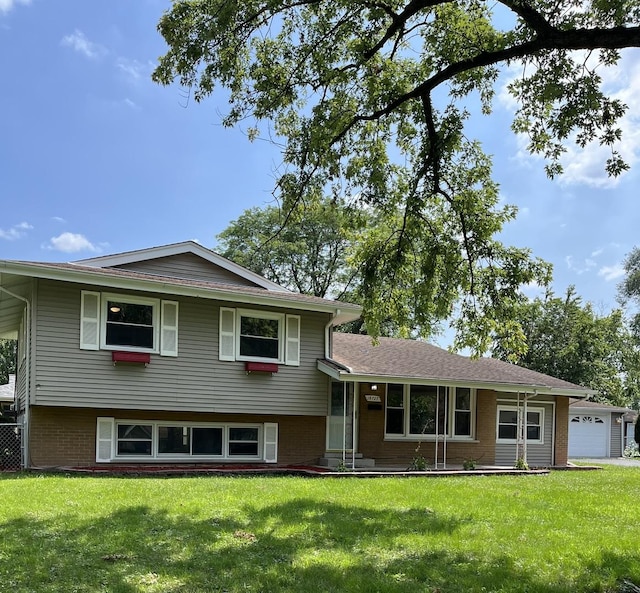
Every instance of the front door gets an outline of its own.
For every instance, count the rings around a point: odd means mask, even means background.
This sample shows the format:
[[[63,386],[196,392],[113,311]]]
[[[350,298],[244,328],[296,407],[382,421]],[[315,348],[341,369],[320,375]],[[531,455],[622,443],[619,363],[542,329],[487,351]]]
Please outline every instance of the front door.
[[[354,387],[354,383],[332,382],[329,400],[329,412],[327,420],[327,451],[352,451],[354,444]]]

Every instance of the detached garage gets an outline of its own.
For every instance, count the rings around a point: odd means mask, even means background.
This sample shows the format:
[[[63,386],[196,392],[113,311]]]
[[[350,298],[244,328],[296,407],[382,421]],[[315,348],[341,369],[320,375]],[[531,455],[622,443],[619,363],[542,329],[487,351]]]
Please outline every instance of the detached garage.
[[[633,413],[629,409],[588,401],[575,400],[570,403],[569,410],[569,457],[577,458],[582,457],[621,457],[624,449],[627,419]]]

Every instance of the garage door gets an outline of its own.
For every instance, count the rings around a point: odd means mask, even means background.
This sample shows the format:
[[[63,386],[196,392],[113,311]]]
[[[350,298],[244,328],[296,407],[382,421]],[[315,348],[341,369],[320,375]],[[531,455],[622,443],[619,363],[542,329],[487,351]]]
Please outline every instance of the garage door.
[[[571,414],[569,425],[569,457],[606,457],[608,454],[608,424],[606,415],[584,414]]]

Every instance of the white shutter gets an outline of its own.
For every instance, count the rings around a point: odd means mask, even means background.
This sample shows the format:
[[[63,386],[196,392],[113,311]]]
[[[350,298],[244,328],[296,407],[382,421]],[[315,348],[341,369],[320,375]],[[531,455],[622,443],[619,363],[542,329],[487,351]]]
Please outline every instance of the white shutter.
[[[172,301],[162,301],[161,306],[161,313],[160,354],[163,356],[171,356],[176,357],[178,354],[178,302]]]
[[[219,333],[219,360],[227,360],[231,361],[235,360],[235,317],[236,313],[235,309],[225,308],[221,307],[220,310]]]
[[[286,341],[285,346],[286,350],[285,357],[285,364],[291,366],[299,366],[300,362],[300,316],[294,315],[286,315]]]
[[[278,443],[278,423],[264,423],[264,461],[268,463],[277,463]]]
[[[114,439],[114,435],[115,425],[114,418],[108,417],[97,417],[96,440],[96,462],[109,462],[113,459]]]
[[[80,349],[99,350],[100,320],[100,292],[81,291],[81,316],[80,339]]]

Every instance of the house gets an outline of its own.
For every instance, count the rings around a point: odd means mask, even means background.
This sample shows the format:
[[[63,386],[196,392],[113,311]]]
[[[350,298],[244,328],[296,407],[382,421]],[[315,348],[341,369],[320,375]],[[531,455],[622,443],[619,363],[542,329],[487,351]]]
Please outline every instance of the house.
[[[0,418],[1,418],[11,411],[14,403],[15,379],[15,374],[9,374],[8,383],[0,385]]]
[[[582,400],[571,400],[569,410],[569,456],[598,458],[611,457],[621,457],[626,447],[634,441],[634,427],[638,414],[630,409],[597,402]]]
[[[192,241],[66,263],[0,261],[0,337],[18,338],[16,405],[23,436],[24,465],[31,467],[190,463],[337,464],[340,460],[361,465],[408,465],[417,450],[435,465],[473,459],[485,465],[512,465],[518,456],[535,465],[566,465],[567,459],[568,400],[590,393],[581,387],[492,359],[470,360],[418,341],[382,339],[375,347],[368,337],[335,333],[333,328],[360,317],[359,306],[293,293],[231,262]]]

